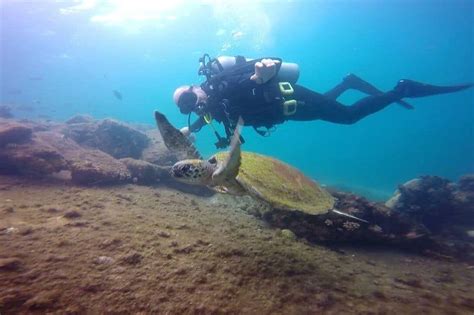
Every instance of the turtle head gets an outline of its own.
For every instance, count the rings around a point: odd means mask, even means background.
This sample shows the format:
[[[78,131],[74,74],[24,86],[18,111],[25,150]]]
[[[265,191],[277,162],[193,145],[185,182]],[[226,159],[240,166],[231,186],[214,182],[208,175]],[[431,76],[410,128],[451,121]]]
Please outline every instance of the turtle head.
[[[205,185],[210,183],[212,179],[212,175],[217,167],[217,160],[215,157],[211,157],[209,160],[191,159],[179,161],[172,166],[171,171],[171,176],[178,181],[190,184],[198,184]]]

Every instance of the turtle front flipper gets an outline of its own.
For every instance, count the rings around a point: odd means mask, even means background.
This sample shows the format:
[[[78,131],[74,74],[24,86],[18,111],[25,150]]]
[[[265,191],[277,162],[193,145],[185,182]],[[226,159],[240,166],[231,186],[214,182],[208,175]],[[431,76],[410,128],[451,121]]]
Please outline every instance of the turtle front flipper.
[[[221,185],[225,183],[233,183],[238,184],[236,180],[239,170],[241,163],[241,152],[240,131],[243,124],[242,118],[240,117],[237,125],[234,131],[231,143],[231,148],[229,153],[225,159],[214,172],[212,176],[213,182],[217,185]]]
[[[169,122],[165,115],[159,112],[160,111],[155,111],[155,119],[159,130],[165,144],[168,149],[173,152],[177,154],[179,160],[190,159],[202,159],[201,155],[189,140],[186,136],[185,136]]]

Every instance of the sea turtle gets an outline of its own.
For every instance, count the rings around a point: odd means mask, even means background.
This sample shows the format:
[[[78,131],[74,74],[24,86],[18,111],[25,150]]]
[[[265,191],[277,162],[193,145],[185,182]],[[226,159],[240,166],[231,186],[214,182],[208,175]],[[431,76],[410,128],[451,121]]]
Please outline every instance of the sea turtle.
[[[201,158],[199,153],[185,136],[178,130],[171,125],[164,115],[156,111],[155,118],[166,146],[173,151],[184,152],[187,159],[179,161],[173,165],[170,172],[172,177],[178,181],[193,184],[204,185],[234,194],[248,194],[266,202],[275,209],[294,211],[299,211],[312,215],[321,215],[330,212],[361,221],[366,221],[340,211],[333,209],[335,201],[331,194],[324,189],[316,182],[308,178],[300,171],[293,167],[274,158],[251,152],[242,152],[240,145],[240,127],[242,123],[238,124],[231,142],[231,148],[229,152],[219,152],[206,160]]]

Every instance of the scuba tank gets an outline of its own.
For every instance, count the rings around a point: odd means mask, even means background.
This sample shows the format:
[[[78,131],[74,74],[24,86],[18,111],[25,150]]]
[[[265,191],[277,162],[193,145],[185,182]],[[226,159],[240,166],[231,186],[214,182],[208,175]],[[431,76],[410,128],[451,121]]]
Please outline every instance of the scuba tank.
[[[281,62],[279,70],[276,76],[275,80],[279,82],[289,82],[293,84],[297,82],[300,73],[298,64],[294,63],[285,62]],[[211,61],[211,65],[212,72],[216,73],[216,74],[222,71],[228,70],[234,67],[237,63],[238,58],[243,58],[239,56],[238,57],[230,56],[220,56]],[[243,60],[247,62],[259,61],[266,58],[253,59],[251,58],[244,58]],[[268,58],[271,59],[276,59],[282,61],[278,58]]]

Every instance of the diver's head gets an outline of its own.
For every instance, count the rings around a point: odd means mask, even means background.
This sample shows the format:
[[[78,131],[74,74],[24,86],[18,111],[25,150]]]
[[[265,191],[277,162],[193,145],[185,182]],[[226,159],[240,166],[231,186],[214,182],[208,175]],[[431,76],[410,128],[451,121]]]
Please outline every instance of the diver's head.
[[[179,108],[181,113],[188,114],[197,109],[201,104],[205,104],[207,100],[207,94],[203,91],[201,87],[197,86],[190,85],[186,85],[180,87],[176,89],[173,95],[173,99],[175,103]]]

